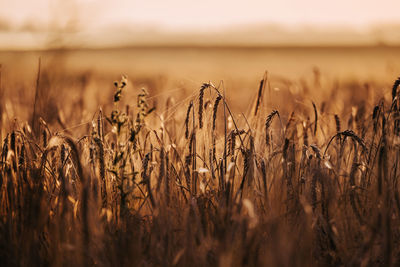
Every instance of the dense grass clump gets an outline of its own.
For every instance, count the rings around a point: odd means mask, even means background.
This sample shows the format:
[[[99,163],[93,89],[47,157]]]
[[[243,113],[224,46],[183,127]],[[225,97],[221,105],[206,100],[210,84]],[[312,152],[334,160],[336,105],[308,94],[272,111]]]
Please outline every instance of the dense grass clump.
[[[385,89],[380,98],[368,98],[375,89],[373,83],[368,86],[353,84],[327,92],[316,100],[303,80],[300,92],[286,92],[287,106],[273,106],[267,73],[254,93],[255,100],[249,113],[235,113],[225,89],[210,82],[199,85],[200,90],[176,105],[171,96],[154,101],[150,90],[131,87],[126,76],[114,84],[113,94],[103,94],[111,103],[96,111],[90,122],[78,122],[86,108],[79,97],[72,102],[59,101],[42,88],[52,88],[52,80],[38,72],[33,111],[28,121],[10,120],[3,101],[0,105],[2,133],[0,172],[0,262],[5,266],[385,266],[400,265],[399,225],[400,221],[399,165],[400,161],[400,122],[399,79]],[[135,90],[136,102],[123,102],[128,90]],[[76,84],[87,84],[83,77],[77,79]],[[65,127],[72,124],[69,120],[80,123],[75,127]],[[46,101],[54,103],[50,108]]]

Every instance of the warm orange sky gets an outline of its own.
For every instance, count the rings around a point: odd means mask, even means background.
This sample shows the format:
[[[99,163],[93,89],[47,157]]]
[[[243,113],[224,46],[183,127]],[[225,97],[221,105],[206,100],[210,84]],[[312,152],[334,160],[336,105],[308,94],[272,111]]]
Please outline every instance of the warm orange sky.
[[[38,25],[48,25],[55,22],[61,27],[68,25],[78,27],[82,29],[99,29],[116,24],[123,25],[148,25],[171,30],[191,30],[195,29],[205,30],[235,25],[271,23],[282,24],[287,26],[306,25],[316,26],[335,25],[348,25],[355,28],[362,29],[372,24],[393,23],[400,23],[400,0],[336,0],[332,1],[320,0],[203,0],[75,0],[0,0],[0,20],[11,23],[14,27],[21,27],[32,22]]]
[[[173,44],[201,44],[202,40],[207,40],[207,45],[222,44],[243,44],[244,40],[249,44],[269,45],[294,44],[340,44],[344,45],[359,44],[400,44],[400,0],[232,0],[53,0],[0,0],[0,50],[15,49],[44,49],[53,47],[113,47],[122,45]]]

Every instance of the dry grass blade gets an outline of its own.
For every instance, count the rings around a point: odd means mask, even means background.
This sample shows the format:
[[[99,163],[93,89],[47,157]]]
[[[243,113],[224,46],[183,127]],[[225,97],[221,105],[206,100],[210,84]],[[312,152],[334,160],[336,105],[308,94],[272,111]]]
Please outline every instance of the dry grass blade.
[[[213,116],[212,127],[213,131],[215,130],[216,126],[216,121],[218,109],[219,103],[221,101],[222,97],[219,93],[217,97],[215,100],[213,108]]]
[[[203,127],[203,106],[204,90],[211,86],[209,85],[211,84],[205,83],[201,86],[199,94],[199,105],[198,109],[199,127],[201,130]]]
[[[193,107],[193,102],[191,101],[189,105],[186,113],[185,122],[185,138],[188,139],[189,135],[189,124],[190,112]]]
[[[268,116],[265,123],[265,129],[266,139],[265,141],[267,146],[269,146],[270,141],[269,130],[271,124],[274,117],[277,116],[279,117],[279,112],[277,110],[273,110]]]
[[[318,114],[316,106],[314,102],[312,102],[313,107],[314,111],[315,120],[314,123],[314,136],[316,135],[318,122]]]
[[[265,85],[267,81],[267,73],[266,71],[263,78],[260,82],[259,88],[257,96],[256,103],[254,111],[254,116],[257,116],[259,110],[260,104],[261,104],[264,91]]]

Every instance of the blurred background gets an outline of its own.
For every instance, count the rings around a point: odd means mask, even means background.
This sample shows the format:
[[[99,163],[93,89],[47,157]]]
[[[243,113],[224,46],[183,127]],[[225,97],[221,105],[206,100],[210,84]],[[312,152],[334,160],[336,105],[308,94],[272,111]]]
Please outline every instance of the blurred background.
[[[56,48],[101,48],[141,46],[294,46],[319,45],[323,46],[392,45],[400,45],[400,20],[398,14],[400,3],[395,0],[356,0],[352,1],[340,0],[332,2],[313,0],[292,0],[272,1],[258,0],[240,1],[236,0],[200,1],[172,0],[165,1],[155,0],[139,1],[133,0],[42,0],[32,1],[22,0],[8,1],[2,0],[0,6],[0,15],[1,49],[12,50],[20,50]]]
[[[68,51],[68,64],[85,69],[138,71],[162,74],[172,72],[182,73],[182,76],[202,78],[201,71],[208,75],[207,68],[211,67],[228,77],[230,72],[234,78],[245,72],[256,72],[260,76],[266,69],[273,73],[284,73],[288,75],[302,75],[306,69],[316,65],[335,75],[352,74],[368,75],[381,74],[397,64],[399,57],[397,48],[400,44],[400,17],[398,13],[400,2],[395,0],[356,0],[352,1],[342,0],[331,2],[312,0],[288,0],[276,1],[254,0],[242,1],[234,0],[202,1],[170,0],[166,1],[154,0],[141,1],[135,0],[38,0],[34,1],[22,0],[7,1],[0,0],[0,60],[7,65],[11,59],[20,63],[14,52]],[[31,57],[22,59],[26,65],[32,65]]]
[[[382,87],[393,82],[400,72],[400,2],[396,0],[338,0],[334,1],[300,0],[267,1],[263,0],[207,0],[199,1],[177,0],[142,0],[38,0],[34,1],[22,0],[0,0],[0,61],[3,77],[2,81],[5,91],[22,87],[20,95],[8,94],[13,101],[21,101],[21,95],[26,99],[25,105],[32,102],[38,66],[40,56],[43,70],[48,70],[52,90],[59,92],[66,88],[92,88],[96,90],[85,90],[85,95],[76,94],[75,99],[86,98],[85,107],[93,111],[104,96],[98,93],[112,88],[112,81],[118,79],[121,74],[127,74],[136,87],[145,85],[151,93],[172,92],[177,95],[180,89],[196,91],[203,82],[211,81],[217,84],[222,81],[233,99],[242,100],[237,102],[238,107],[245,108],[251,101],[243,101],[250,91],[256,93],[259,81],[267,70],[270,80],[270,87],[276,91],[283,90],[293,91],[318,77],[322,79],[322,88],[332,89],[344,82],[382,82]],[[67,84],[75,80],[76,84]]]

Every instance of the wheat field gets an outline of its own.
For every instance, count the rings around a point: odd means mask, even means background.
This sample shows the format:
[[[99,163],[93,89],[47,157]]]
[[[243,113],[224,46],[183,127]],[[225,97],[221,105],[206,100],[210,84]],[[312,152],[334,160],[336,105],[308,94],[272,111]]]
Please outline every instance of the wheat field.
[[[377,48],[377,50],[301,50],[240,51],[239,61],[231,58],[239,52],[210,51],[205,55],[190,49],[178,56],[179,52],[154,50],[134,52],[78,51],[72,55],[62,51],[44,53],[0,52],[0,123],[1,127],[0,196],[0,265],[5,266],[398,266],[400,262],[400,189],[398,183],[400,175],[400,67],[395,64],[400,52],[396,49]],[[306,67],[295,62],[308,62]]]

